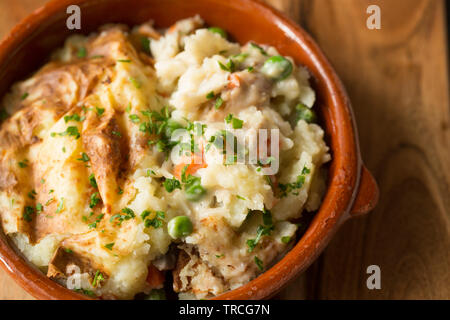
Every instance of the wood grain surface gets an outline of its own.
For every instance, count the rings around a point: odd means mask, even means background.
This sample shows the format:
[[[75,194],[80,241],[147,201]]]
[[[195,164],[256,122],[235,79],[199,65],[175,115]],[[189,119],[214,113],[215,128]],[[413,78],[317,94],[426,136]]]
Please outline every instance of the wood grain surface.
[[[377,208],[367,216],[350,221],[344,225],[315,264],[277,296],[278,299],[450,299],[450,116],[447,38],[444,0],[266,0],[272,5],[284,12],[306,29],[315,38],[334,66],[344,83],[351,99],[358,125],[363,159],[378,181],[381,192],[380,202]],[[46,1],[39,0],[0,1],[0,37],[4,36],[16,22]],[[16,285],[4,272],[0,270],[0,299],[25,299],[32,298]],[[381,7],[382,30],[369,30],[366,26],[366,7],[375,3]],[[366,286],[368,265],[378,265],[381,269],[381,290],[369,290]]]

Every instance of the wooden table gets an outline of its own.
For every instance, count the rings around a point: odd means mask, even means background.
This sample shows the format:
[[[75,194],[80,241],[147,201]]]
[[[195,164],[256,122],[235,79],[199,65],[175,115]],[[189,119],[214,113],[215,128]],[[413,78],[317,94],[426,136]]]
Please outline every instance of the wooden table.
[[[333,64],[348,90],[358,122],[363,158],[376,177],[381,189],[381,198],[378,207],[369,215],[346,223],[332,241],[327,249],[313,266],[279,295],[279,299],[450,299],[450,113],[446,23],[444,0],[266,0],[289,15],[313,35]],[[24,0],[18,1],[0,0],[0,36],[4,36],[17,21],[42,4],[44,0]],[[4,272],[0,270],[0,299],[26,299],[31,297],[15,284]],[[375,3],[381,7],[381,30],[369,30],[366,26],[366,7]],[[368,265],[378,265],[381,269],[381,290],[368,290],[366,286]]]

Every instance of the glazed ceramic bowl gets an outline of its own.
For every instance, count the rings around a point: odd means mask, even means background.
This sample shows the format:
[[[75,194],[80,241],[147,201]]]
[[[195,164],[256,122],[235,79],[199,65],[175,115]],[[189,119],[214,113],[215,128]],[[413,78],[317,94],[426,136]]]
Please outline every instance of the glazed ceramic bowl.
[[[106,23],[125,23],[131,26],[153,19],[157,27],[168,27],[177,20],[199,14],[210,25],[219,26],[227,30],[234,39],[242,44],[250,40],[275,46],[282,55],[290,56],[310,70],[318,99],[316,106],[321,116],[332,155],[332,162],[329,168],[328,190],[321,206],[306,232],[292,250],[280,261],[270,269],[246,285],[217,297],[217,299],[262,299],[271,297],[291,280],[307,268],[322,251],[342,223],[351,217],[366,213],[374,207],[379,196],[376,183],[361,161],[356,127],[347,95],[337,75],[317,45],[303,29],[275,10],[256,0],[55,0],[33,13],[16,26],[0,44],[0,95],[4,94],[13,82],[24,78],[45,63],[52,51],[63,44],[64,38],[76,32],[87,34]],[[0,265],[26,290],[37,299],[88,299],[61,286],[47,278],[42,272],[30,265],[14,247],[4,234],[0,234]],[[81,30],[70,31],[66,26],[67,6],[75,4],[81,8]]]

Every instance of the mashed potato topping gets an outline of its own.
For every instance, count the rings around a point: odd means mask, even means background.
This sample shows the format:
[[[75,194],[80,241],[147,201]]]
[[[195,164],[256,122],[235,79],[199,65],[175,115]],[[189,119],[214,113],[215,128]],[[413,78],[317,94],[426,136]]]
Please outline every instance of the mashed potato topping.
[[[149,293],[164,287],[165,279],[173,279],[171,286],[182,298],[208,298],[243,285],[271,266],[294,244],[303,210],[312,212],[318,209],[325,189],[324,163],[330,160],[322,129],[315,123],[314,105],[315,95],[309,84],[307,69],[298,66],[288,57],[281,57],[275,48],[250,42],[242,46],[229,40],[225,31],[218,28],[207,28],[199,16],[181,21],[160,33],[147,23],[130,30],[121,25],[108,25],[89,37],[73,36],[52,56],[51,61],[28,79],[15,84],[2,101],[3,121],[0,128],[0,214],[2,227],[25,256],[51,278],[73,290],[104,299],[131,299],[140,293]],[[247,161],[253,153],[258,158],[256,162]],[[265,130],[269,136],[266,140],[259,134]],[[173,278],[166,277],[166,272],[172,272]]]

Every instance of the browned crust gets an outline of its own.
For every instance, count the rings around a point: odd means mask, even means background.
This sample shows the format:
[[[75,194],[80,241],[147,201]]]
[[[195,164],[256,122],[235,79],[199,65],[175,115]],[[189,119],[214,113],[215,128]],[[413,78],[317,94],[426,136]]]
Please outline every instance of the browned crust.
[[[80,274],[88,273],[91,279],[94,279],[96,273],[99,271],[102,273],[104,279],[108,279],[108,275],[95,266],[89,259],[83,256],[72,250],[63,247],[59,247],[56,251],[49,264],[48,269],[47,276],[52,279],[57,280],[65,280],[75,272],[68,273],[70,272],[68,270],[70,266],[76,266],[79,268]]]
[[[180,292],[181,288],[182,290],[182,285],[181,281],[180,276],[179,276],[182,269],[187,265],[191,258],[187,252],[181,249],[179,251],[175,268],[172,272],[173,278],[173,290],[176,292]]]
[[[113,114],[105,114],[100,121],[96,115],[91,114],[86,121],[82,136],[84,149],[91,160],[92,170],[95,176],[101,197],[106,208],[106,212],[110,213],[117,196],[118,185],[117,180],[118,175],[124,156],[120,142],[121,138],[113,134],[116,132],[121,132]]]

